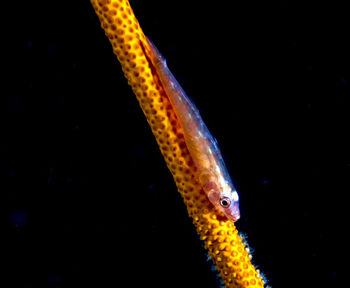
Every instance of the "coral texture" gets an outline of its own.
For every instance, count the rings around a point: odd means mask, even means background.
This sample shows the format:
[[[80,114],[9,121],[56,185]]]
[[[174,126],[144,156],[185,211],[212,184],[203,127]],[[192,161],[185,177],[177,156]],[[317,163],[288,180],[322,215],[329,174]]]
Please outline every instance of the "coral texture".
[[[183,133],[169,100],[149,60],[149,49],[146,39],[129,3],[127,0],[90,0],[100,20],[101,25],[105,32],[121,65],[126,78],[137,98],[155,137],[169,169],[174,177],[178,190],[182,196],[195,226],[224,282],[226,287],[263,287],[264,283],[258,272],[251,263],[251,257],[234,224],[229,221],[212,206],[197,181],[196,169],[186,146]]]

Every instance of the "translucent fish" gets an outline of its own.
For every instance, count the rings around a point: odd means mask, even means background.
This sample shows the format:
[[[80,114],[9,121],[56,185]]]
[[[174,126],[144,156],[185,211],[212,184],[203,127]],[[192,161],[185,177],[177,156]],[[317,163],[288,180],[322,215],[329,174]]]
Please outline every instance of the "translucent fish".
[[[234,222],[240,218],[239,203],[239,197],[226,168],[216,140],[211,134],[202,119],[198,110],[194,104],[189,98],[168,68],[165,60],[151,41],[147,39],[150,49],[149,54],[151,63],[154,68],[171,103],[181,126],[183,130],[185,142],[192,158],[198,170],[198,180],[211,203],[219,210],[230,220]]]

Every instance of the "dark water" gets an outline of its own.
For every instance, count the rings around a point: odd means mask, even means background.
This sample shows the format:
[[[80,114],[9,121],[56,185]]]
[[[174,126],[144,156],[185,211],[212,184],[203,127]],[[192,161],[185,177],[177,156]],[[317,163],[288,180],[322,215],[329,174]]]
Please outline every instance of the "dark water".
[[[120,67],[88,1],[71,1],[68,6],[54,1],[43,5],[30,2],[13,4],[4,13],[3,56],[3,97],[0,146],[2,190],[1,228],[4,271],[0,287],[100,287],[139,286],[219,287],[220,283],[213,272],[182,201],[139,106],[121,71]],[[219,143],[231,175],[240,193],[242,218],[238,224],[254,251],[253,258],[273,287],[336,287],[338,274],[344,217],[341,212],[349,190],[349,175],[350,165],[348,132],[350,102],[349,97],[349,45],[344,3],[323,5],[315,1],[275,1],[271,3],[256,1],[234,4],[197,1],[191,4],[181,1],[130,1],[141,26],[167,59],[168,65],[200,110],[207,125]]]

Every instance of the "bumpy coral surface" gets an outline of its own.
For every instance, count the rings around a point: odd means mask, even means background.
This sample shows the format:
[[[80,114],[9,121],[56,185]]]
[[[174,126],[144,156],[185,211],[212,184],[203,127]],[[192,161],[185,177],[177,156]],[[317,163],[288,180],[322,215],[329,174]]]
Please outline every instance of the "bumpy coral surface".
[[[127,0],[90,0],[99,18],[106,35],[112,44],[114,52],[122,66],[123,71],[139,102],[155,137],[169,169],[174,177],[178,190],[181,194],[187,207],[188,213],[192,217],[198,233],[203,241],[224,282],[226,287],[263,287],[264,285],[259,273],[251,263],[251,258],[234,224],[228,220],[213,207],[202,190],[197,181],[196,169],[186,146],[181,128],[166,94],[149,60],[149,48],[144,34]]]

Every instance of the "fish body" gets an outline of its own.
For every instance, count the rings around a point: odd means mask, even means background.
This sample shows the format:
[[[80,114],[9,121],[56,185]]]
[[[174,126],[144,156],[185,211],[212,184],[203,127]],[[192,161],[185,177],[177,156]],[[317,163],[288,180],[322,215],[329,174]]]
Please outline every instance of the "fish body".
[[[185,142],[191,156],[198,171],[198,181],[211,202],[216,208],[223,212],[228,219],[234,222],[240,218],[239,203],[239,197],[226,168],[216,140],[211,134],[202,119],[198,110],[195,105],[189,98],[168,68],[165,60],[151,41],[147,39],[150,49],[150,59],[155,70],[169,99],[181,126],[183,130]]]

